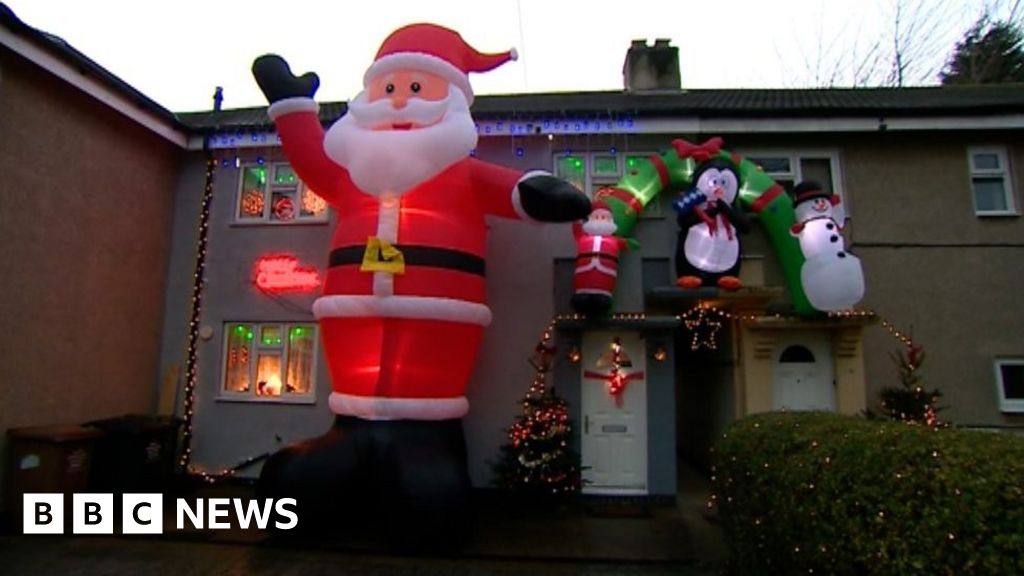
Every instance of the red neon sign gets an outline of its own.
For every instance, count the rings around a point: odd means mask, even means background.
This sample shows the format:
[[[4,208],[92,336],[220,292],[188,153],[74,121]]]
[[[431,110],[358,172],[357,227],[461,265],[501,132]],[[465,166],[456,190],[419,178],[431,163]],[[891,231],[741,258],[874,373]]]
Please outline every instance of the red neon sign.
[[[320,286],[321,281],[317,269],[312,266],[301,266],[297,257],[285,254],[264,255],[257,259],[254,268],[254,284],[262,291],[276,293],[303,292],[312,292]]]

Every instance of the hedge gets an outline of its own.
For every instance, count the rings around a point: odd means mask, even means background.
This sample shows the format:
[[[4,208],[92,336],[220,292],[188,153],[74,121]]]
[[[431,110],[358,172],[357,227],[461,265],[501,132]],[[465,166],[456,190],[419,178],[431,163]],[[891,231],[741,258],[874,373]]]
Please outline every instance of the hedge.
[[[770,413],[743,418],[732,425],[715,447],[713,493],[736,573],[874,575],[889,574],[1024,575],[1024,438],[988,432],[942,429],[822,413]]]

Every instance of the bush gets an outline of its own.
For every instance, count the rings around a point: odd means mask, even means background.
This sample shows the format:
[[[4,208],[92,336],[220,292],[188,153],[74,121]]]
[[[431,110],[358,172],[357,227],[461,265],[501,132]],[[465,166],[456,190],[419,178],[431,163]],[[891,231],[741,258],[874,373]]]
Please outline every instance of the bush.
[[[1024,439],[1007,435],[951,429],[940,429],[821,413],[774,413],[747,417],[733,424],[716,446],[713,488],[735,569],[741,574],[947,574],[1024,575]]]

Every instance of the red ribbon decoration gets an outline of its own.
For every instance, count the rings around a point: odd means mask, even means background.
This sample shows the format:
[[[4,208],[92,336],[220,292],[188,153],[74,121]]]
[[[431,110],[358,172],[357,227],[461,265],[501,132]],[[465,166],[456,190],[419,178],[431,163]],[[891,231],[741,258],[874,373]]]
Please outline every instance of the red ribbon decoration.
[[[682,139],[676,139],[671,142],[677,153],[680,159],[691,158],[701,162],[706,161],[717,155],[720,151],[723,144],[722,138],[718,137],[714,137],[701,144],[697,145]]]

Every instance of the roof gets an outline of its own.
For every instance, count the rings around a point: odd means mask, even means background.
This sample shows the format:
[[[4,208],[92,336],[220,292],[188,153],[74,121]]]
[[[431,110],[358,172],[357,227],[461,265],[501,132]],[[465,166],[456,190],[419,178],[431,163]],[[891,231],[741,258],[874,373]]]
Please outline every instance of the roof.
[[[165,108],[80,52],[58,36],[36,29],[22,22],[6,4],[0,2],[0,24],[16,36],[24,39],[74,68],[83,76],[94,80],[131,103],[148,112],[177,130],[185,131],[189,128],[179,120],[178,116]]]
[[[898,116],[925,117],[950,116],[983,116],[999,114],[1024,114],[1024,83],[969,86],[890,88],[756,89],[704,89],[642,93],[629,93],[624,91],[580,92],[476,96],[472,114],[479,120],[499,118],[532,119],[587,116],[604,117],[629,115],[637,117],[772,118],[854,117],[879,118]],[[272,129],[264,107],[189,113],[178,116],[187,126],[200,131]],[[347,110],[344,102],[321,103],[320,118],[326,124],[338,119]]]

